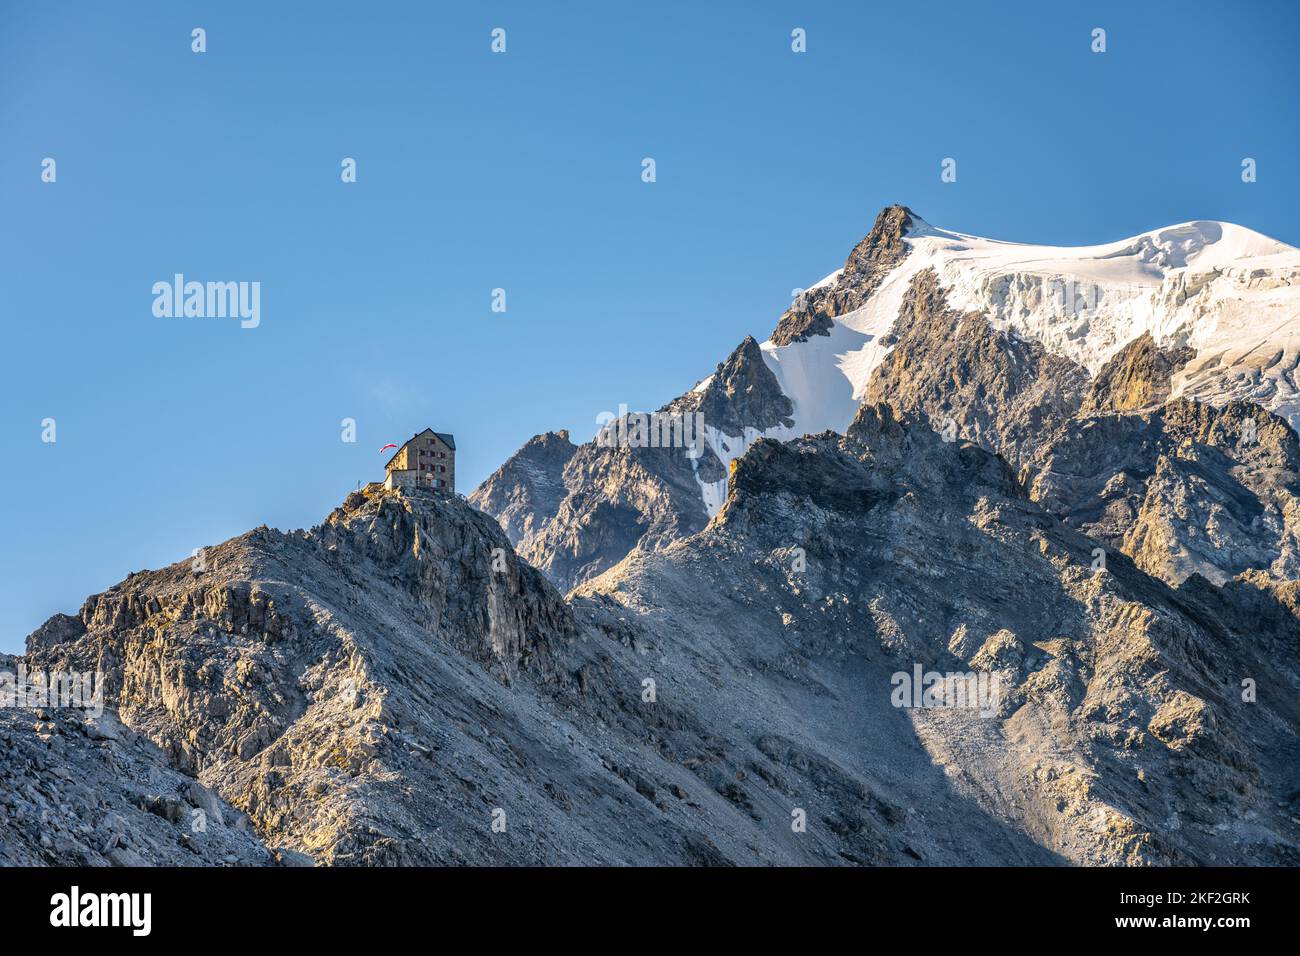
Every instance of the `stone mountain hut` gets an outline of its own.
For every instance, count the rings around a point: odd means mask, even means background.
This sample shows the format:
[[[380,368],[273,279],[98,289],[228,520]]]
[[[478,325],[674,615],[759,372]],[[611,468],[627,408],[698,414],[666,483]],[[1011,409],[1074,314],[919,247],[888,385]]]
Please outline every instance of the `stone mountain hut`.
[[[455,457],[456,447],[453,435],[426,429],[405,442],[386,464],[387,475],[384,484],[385,489],[424,487],[450,493],[455,492]]]

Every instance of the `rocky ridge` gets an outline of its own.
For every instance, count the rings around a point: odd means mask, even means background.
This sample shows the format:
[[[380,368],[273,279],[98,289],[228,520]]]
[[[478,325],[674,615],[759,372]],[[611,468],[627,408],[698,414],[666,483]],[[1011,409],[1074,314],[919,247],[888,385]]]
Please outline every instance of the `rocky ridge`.
[[[131,793],[84,809],[85,826],[97,831],[110,811],[127,820],[127,844],[147,862],[306,861],[332,865],[451,863],[1046,864],[1295,863],[1300,669],[1296,590],[1248,573],[1220,588],[1197,576],[1176,590],[1118,553],[1096,570],[1093,540],[1032,500],[1004,460],[969,441],[945,441],[922,416],[898,418],[887,405],[865,405],[846,435],[757,442],[740,458],[723,507],[703,530],[657,550],[637,549],[565,598],[518,556],[496,523],[462,502],[425,492],[356,492],[319,527],[290,535],[261,528],[209,550],[203,561],[137,574],[32,636],[29,667],[103,670],[109,714],[143,742],[124,771]],[[995,675],[1002,690],[988,708],[895,706],[894,683],[915,669]],[[186,795],[219,794],[222,820],[247,817],[251,838],[235,830],[207,856],[185,847]],[[57,735],[33,725],[8,753],[39,753],[47,766],[82,767],[86,746],[62,714]],[[31,827],[6,831],[7,853],[25,863],[81,860],[82,843],[33,844]]]
[[[600,436],[575,448],[562,446],[549,436],[534,437],[468,497],[470,502],[498,519],[523,558],[546,573],[561,589],[570,587],[609,569],[633,549],[654,549],[703,529],[709,517],[700,489],[715,488],[719,504],[726,488],[727,468],[717,452],[735,451],[767,429],[791,426],[791,405],[764,362],[756,340],[748,336],[711,376],[694,389],[654,413],[692,425],[690,443],[677,446],[642,447],[629,443],[602,444]],[[607,426],[615,432],[621,424],[617,419]]]
[[[806,340],[813,335],[830,335],[832,319],[858,309],[877,289],[887,273],[899,265],[909,251],[904,239],[914,222],[914,214],[906,206],[892,205],[881,212],[869,232],[851,251],[843,267],[824,282],[806,290],[780,318],[769,340],[778,346]]]
[[[1226,327],[1245,322],[1252,306],[1271,317],[1296,285],[1295,251],[1236,226],[1195,222],[1089,250],[1019,247],[935,229],[902,205],[882,210],[843,268],[819,283],[783,315],[770,341],[754,349],[747,339],[717,372],[665,408],[705,411],[708,440],[696,461],[659,451],[640,457],[645,473],[592,450],[582,457],[597,464],[566,473],[567,509],[538,514],[531,524],[544,530],[520,543],[521,554],[566,589],[610,567],[633,549],[657,550],[700,530],[726,499],[729,468],[761,436],[784,440],[815,432],[830,413],[809,411],[810,399],[831,407],[820,381],[862,367],[871,369],[847,406],[845,425],[860,402],[887,403],[900,415],[924,415],[935,427],[999,453],[1063,515],[1174,584],[1194,571],[1220,583],[1247,569],[1262,570],[1282,582],[1294,575],[1291,488],[1284,463],[1251,464],[1202,454],[1194,471],[1173,442],[1146,442],[1139,428],[1093,421],[1115,415],[1149,417],[1172,400],[1209,409],[1246,407],[1234,396],[1257,393],[1286,409],[1286,343],[1261,370],[1250,364],[1269,351],[1258,344],[1228,365],[1214,357],[1225,347],[1211,321],[1213,301],[1221,302]],[[1116,346],[1095,368],[1077,362],[1077,341],[1119,336],[1146,312],[1169,316],[1160,343],[1148,328]],[[1062,481],[1068,449],[1082,449],[1099,428],[1130,437],[1157,456],[1120,444],[1074,464],[1092,479]],[[1041,273],[1077,265],[1087,280]],[[493,501],[475,498],[492,514],[500,513]],[[1252,279],[1242,269],[1259,262]],[[1089,517],[1105,510],[1109,523]]]

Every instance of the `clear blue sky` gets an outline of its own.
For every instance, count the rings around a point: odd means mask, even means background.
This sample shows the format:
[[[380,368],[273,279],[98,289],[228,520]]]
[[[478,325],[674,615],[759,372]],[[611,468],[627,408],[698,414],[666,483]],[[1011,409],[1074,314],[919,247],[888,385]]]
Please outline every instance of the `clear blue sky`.
[[[589,439],[600,410],[660,405],[706,374],[747,334],[766,337],[791,292],[837,267],[883,205],[902,201],[937,225],[999,238],[1070,244],[1105,241],[1194,217],[1230,220],[1300,245],[1299,5],[1291,3],[989,3],[987,13],[968,3],[306,3],[66,2],[11,0],[0,5],[0,459],[0,650],[15,650],[38,623],[141,568],[161,566],[261,523],[288,529],[317,523],[359,480],[382,477],[380,446],[429,425],[458,436],[460,489],[467,492],[533,433],[565,427]],[[230,319],[154,318],[151,285],[179,271],[194,279],[261,282],[261,327],[246,330]],[[507,29],[507,54],[489,52],[491,28]],[[357,159],[358,183],[340,183],[341,158]],[[1243,156],[1258,159],[1258,183],[1240,182]],[[958,182],[940,183],[939,162],[958,159]],[[1106,28],[1108,52],[1090,53],[1091,29]],[[808,53],[790,52],[792,28],[807,29]],[[205,27],[209,51],[192,54],[190,30]],[[508,312],[489,311],[492,288],[506,288]],[[358,442],[340,441],[342,418],[357,419]],[[57,160],[57,183],[40,182],[42,158]],[[657,183],[640,181],[644,156],[657,160]],[[41,442],[42,419],[57,420],[57,442]]]

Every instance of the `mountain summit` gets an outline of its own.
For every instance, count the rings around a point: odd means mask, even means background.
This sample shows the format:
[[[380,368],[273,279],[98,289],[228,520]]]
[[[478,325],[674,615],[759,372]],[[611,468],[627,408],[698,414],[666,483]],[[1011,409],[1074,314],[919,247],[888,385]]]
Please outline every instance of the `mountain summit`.
[[[983,316],[993,328],[1037,345],[1095,375],[1118,351],[1145,334],[1163,349],[1189,348],[1194,355],[1172,378],[1169,397],[1187,396],[1218,405],[1234,399],[1252,401],[1293,421],[1300,420],[1300,386],[1293,378],[1300,355],[1300,251],[1237,225],[1207,221],[1187,222],[1099,246],[1059,247],[1002,242],[934,227],[903,206],[883,209],[867,237],[854,250],[844,267],[814,284],[784,316],[764,350],[770,366],[794,404],[799,431],[810,435],[826,428],[843,431],[889,349],[904,299],[920,276],[930,271],[948,309]]]

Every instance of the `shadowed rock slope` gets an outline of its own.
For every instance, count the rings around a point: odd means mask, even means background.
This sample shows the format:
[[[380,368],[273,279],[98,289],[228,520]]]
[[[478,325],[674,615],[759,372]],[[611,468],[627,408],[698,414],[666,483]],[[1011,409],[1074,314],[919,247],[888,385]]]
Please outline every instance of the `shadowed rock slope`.
[[[1279,582],[1300,578],[1300,440],[1283,420],[1250,403],[1233,402],[1219,409],[1178,398],[1163,407],[1136,413],[1103,413],[1085,417],[1050,438],[1023,473],[1034,499],[1105,546],[1127,554],[1149,573],[1176,584],[1196,573],[1218,585],[1251,568],[1262,570]]]
[[[650,659],[700,702],[730,700],[718,714],[737,715],[760,750],[775,732],[789,751],[811,750],[837,766],[884,777],[891,797],[928,830],[955,805],[1024,834],[1057,859],[1078,863],[1139,864],[1297,862],[1297,623],[1291,586],[1278,592],[1251,575],[1220,590],[1197,578],[1174,590],[1118,554],[1101,572],[1092,569],[1094,543],[1024,497],[1004,461],[969,443],[945,443],[921,420],[903,426],[886,406],[867,406],[844,438],[832,435],[789,442],[760,441],[741,459],[727,504],[704,532],[654,554],[640,552],[574,592],[579,599],[613,605],[646,622]],[[891,678],[919,666],[928,671],[996,673],[1005,692],[994,718],[960,707],[903,710],[890,706]],[[753,776],[739,787],[751,802],[759,798]],[[911,782],[940,791],[930,799],[911,789]],[[781,771],[763,762],[759,780]]]
[[[563,476],[566,467],[578,449],[569,439],[568,431],[562,431],[535,436],[467,497],[471,504],[496,518],[512,544],[518,546],[520,541],[534,536],[554,517],[567,493]]]
[[[924,415],[941,431],[973,441],[1011,461],[1035,500],[1106,547],[1132,557],[1145,571],[1175,585],[1197,572],[1218,585],[1247,570],[1263,570],[1279,583],[1300,578],[1300,470],[1300,444],[1287,422],[1246,401],[1216,407],[1180,398],[1169,401],[1170,381],[1192,354],[1189,349],[1159,349],[1146,333],[1122,349],[1091,380],[1080,366],[992,326],[985,315],[952,311],[929,269],[914,278],[895,326],[896,346],[875,371],[866,393],[866,401],[886,403],[900,415]]]

